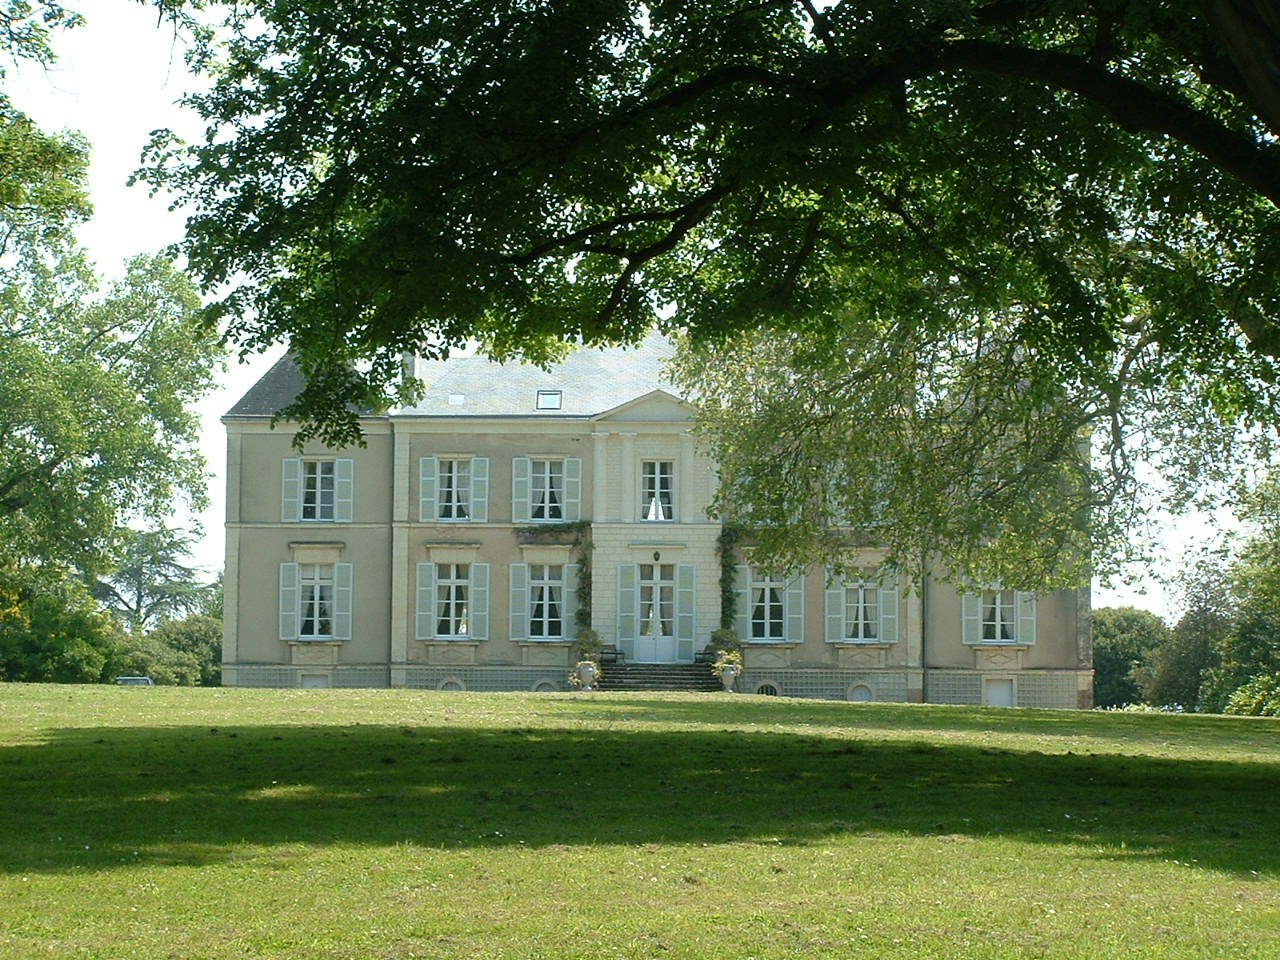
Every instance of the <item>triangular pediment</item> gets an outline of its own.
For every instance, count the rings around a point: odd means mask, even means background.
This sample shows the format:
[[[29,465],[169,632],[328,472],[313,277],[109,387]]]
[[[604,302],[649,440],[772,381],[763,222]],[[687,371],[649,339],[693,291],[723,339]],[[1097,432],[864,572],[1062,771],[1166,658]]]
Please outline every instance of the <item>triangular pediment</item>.
[[[693,419],[695,408],[687,402],[663,389],[656,389],[597,415],[591,419],[598,421],[621,422],[636,421],[660,422],[667,421],[688,421]]]

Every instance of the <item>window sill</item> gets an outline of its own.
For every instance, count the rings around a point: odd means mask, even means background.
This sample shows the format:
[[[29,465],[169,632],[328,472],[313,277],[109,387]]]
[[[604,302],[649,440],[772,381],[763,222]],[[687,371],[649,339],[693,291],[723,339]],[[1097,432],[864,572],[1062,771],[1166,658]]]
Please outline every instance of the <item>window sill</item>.
[[[747,638],[740,641],[745,645],[754,645],[774,647],[794,647],[802,645],[800,641],[792,641],[784,638],[780,639],[771,639]]]
[[[884,648],[888,648],[894,646],[895,641],[888,641],[877,639],[860,640],[848,638],[826,642],[830,645],[840,647],[844,646],[864,648],[871,648],[875,647]]]
[[[340,645],[345,641],[337,639],[333,637],[297,637],[286,642],[311,646],[322,645]]]
[[[1022,650],[1028,649],[1033,644],[1025,641],[1011,640],[983,640],[981,641],[964,641],[964,645],[971,647],[980,648],[1017,649]]]

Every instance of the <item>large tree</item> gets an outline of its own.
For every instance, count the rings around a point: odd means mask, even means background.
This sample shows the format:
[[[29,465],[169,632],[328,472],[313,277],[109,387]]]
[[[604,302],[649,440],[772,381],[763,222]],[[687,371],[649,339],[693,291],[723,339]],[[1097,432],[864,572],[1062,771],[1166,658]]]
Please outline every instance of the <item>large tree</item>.
[[[132,635],[138,636],[157,627],[164,622],[200,611],[207,607],[214,594],[214,585],[204,581],[196,569],[183,561],[189,558],[192,538],[182,531],[160,525],[147,531],[123,528],[116,533],[114,545],[115,562],[92,583],[92,593],[108,609],[117,615]]]
[[[804,471],[896,418],[905,424],[881,455],[923,449],[916,467],[944,467],[928,486],[999,506],[1050,483],[1062,504],[1040,540],[1008,518],[948,517],[934,533],[988,543],[1010,529],[1004,549],[947,558],[964,574],[1002,558],[1031,582],[1078,579],[1083,556],[1116,546],[1133,517],[1136,455],[1166,469],[1177,500],[1230,468],[1238,429],[1276,422],[1280,240],[1280,19],[1262,0],[882,0],[876,1],[455,0],[451,2],[259,0],[239,4],[195,56],[212,86],[190,100],[210,124],[207,138],[192,146],[157,140],[147,177],[178,189],[191,205],[186,254],[207,285],[222,292],[213,312],[247,350],[287,340],[311,381],[291,411],[336,443],[358,438],[354,409],[386,406],[401,394],[399,352],[439,350],[474,337],[492,354],[545,360],[574,337],[588,343],[633,339],[652,324],[688,329],[703,343],[742,333],[748,346],[787,333],[771,368],[745,367],[763,385],[733,416],[751,419],[799,389],[816,391],[779,437],[820,438],[807,446],[770,445],[768,459],[732,461],[733,435],[711,436],[752,511],[787,518],[808,509],[815,492],[761,498],[779,456]],[[878,474],[856,459],[838,470],[853,507],[878,485],[891,503],[911,473]],[[933,495],[910,499],[897,527],[929,513]],[[732,371],[692,381],[710,403]],[[1092,431],[1101,471],[1080,456],[1081,437]],[[800,525],[785,542],[798,545],[815,532]]]

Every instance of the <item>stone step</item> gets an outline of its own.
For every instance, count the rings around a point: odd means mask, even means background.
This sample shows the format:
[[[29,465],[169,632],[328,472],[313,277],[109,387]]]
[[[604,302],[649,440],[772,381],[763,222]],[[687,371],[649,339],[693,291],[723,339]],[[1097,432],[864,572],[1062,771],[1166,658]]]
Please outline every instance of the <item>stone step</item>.
[[[603,665],[603,676],[599,685],[603,691],[660,691],[664,690],[698,692],[707,692],[721,689],[720,683],[706,664],[656,664],[615,663]]]

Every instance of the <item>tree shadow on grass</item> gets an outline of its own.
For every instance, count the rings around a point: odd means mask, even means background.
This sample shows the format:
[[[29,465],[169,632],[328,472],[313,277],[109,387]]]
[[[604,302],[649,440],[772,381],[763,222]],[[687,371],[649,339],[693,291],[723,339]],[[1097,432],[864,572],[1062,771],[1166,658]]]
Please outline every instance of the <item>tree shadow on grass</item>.
[[[1280,771],[1274,763],[1186,761],[1111,755],[1047,754],[928,743],[867,741],[749,730],[653,731],[357,726],[328,727],[132,728],[59,730],[48,743],[1,750],[0,870],[23,873],[108,868],[142,861],[207,863],[235,857],[240,844],[412,844],[447,848],[566,844],[713,843],[759,839],[799,845],[842,835],[877,834],[1000,836],[1037,842],[1085,845],[1099,856],[1167,858],[1242,874],[1280,872]]]

